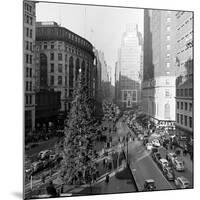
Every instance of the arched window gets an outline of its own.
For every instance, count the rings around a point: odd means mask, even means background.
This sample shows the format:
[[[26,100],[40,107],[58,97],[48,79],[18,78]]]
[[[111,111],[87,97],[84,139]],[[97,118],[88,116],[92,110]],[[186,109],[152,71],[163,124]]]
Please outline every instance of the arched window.
[[[76,81],[78,78],[79,73],[80,63],[78,57],[76,60],[76,73],[75,71],[76,77]]]
[[[74,66],[73,65],[73,57],[71,56],[69,60],[69,87],[72,88],[73,88],[73,80],[74,76],[73,71]]]
[[[164,111],[165,115],[165,119],[170,119],[170,104],[168,103],[166,104],[165,105],[165,113]]]
[[[40,55],[40,86],[42,87],[46,87],[47,85],[47,56],[43,53],[41,54]]]

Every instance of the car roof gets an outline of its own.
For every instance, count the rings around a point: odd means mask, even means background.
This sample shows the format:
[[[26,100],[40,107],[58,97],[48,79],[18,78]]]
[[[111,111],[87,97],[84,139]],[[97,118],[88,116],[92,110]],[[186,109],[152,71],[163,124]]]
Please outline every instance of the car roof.
[[[181,177],[177,177],[183,182],[188,182],[189,183],[188,179],[182,176]]]
[[[152,179],[146,179],[145,182],[149,183],[153,183],[156,182]]]
[[[166,159],[162,158],[159,160],[162,162],[168,162]]]

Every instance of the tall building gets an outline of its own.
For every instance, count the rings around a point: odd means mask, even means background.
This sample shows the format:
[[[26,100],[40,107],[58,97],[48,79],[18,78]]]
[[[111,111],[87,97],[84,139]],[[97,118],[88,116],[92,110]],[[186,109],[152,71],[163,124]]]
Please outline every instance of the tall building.
[[[158,126],[161,126],[174,128],[175,116],[175,57],[174,59],[175,51],[175,42],[176,44],[175,35],[175,18],[174,11],[147,10],[145,10],[144,15],[144,49],[143,64],[144,62],[143,71],[143,83],[142,87],[143,111],[149,116],[151,121]]]
[[[178,11],[175,13],[176,19],[176,78],[176,130],[177,136],[184,136],[188,137],[188,141],[193,138],[193,12]]]
[[[24,78],[24,91],[25,95],[24,99],[25,107],[25,133],[30,133],[35,130],[35,56],[34,52],[35,48],[35,22],[36,18],[35,11],[35,3],[30,1],[23,1],[23,48]]]
[[[126,30],[122,37],[121,46],[118,53],[117,72],[119,76],[119,86],[120,96],[116,95],[121,98],[116,101],[119,102],[119,106],[123,109],[132,108],[140,103],[140,89],[141,81],[140,77],[141,73],[141,47],[140,40],[137,28],[137,25],[135,25],[129,24],[131,25],[127,25]],[[116,79],[118,79],[117,76]]]
[[[37,51],[36,56],[37,56],[36,60],[38,61],[36,67],[36,87],[53,89],[55,91],[59,91],[61,94],[61,105],[60,114],[65,115],[69,110],[71,106],[71,102],[73,98],[73,92],[76,86],[76,82],[79,74],[79,70],[81,67],[81,75],[88,87],[89,88],[88,95],[92,98],[94,94],[94,73],[93,69],[94,63],[94,58],[93,47],[91,43],[85,39],[69,30],[64,27],[59,26],[56,22],[37,22],[36,27],[36,45]]]

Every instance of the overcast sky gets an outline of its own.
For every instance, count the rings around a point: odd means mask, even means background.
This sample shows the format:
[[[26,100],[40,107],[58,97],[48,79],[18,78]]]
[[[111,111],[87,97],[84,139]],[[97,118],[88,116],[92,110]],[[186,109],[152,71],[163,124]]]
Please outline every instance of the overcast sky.
[[[119,47],[120,47],[122,35],[126,28],[126,24],[138,24],[140,32],[143,34],[143,9],[126,8],[108,7],[95,6],[73,5],[67,4],[45,3],[36,3],[36,21],[54,21],[60,24],[68,29],[85,38],[91,42],[97,49],[103,51],[104,53],[107,64],[111,66],[112,70],[112,83],[114,80],[114,73],[115,63],[117,60],[117,52]]]

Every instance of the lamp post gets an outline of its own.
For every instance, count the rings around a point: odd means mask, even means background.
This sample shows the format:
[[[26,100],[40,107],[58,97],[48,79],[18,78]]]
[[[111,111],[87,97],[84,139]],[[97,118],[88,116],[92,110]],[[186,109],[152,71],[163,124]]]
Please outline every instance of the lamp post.
[[[126,137],[127,147],[127,167],[128,165],[128,132]]]

